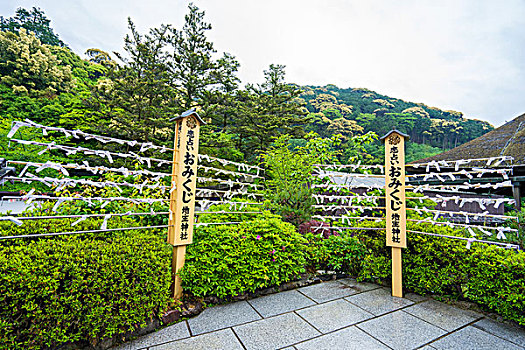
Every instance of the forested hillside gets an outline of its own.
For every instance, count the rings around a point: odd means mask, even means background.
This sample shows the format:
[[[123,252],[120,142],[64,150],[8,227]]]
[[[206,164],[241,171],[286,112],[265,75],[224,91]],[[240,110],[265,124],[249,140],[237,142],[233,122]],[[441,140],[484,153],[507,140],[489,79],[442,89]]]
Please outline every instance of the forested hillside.
[[[40,9],[20,9],[11,17],[0,17],[0,150],[3,156],[16,153],[18,159],[34,159],[39,157],[26,149],[8,145],[5,136],[12,120],[29,119],[44,124],[169,145],[173,137],[172,117],[194,107],[208,123],[202,130],[201,152],[229,159],[256,162],[277,136],[289,134],[291,145],[301,145],[315,133],[325,138],[333,138],[342,162],[358,159],[365,162],[381,161],[381,148],[378,141],[368,144],[365,152],[354,146],[375,139],[394,127],[412,136],[407,151],[408,161],[426,157],[471,140],[493,129],[488,123],[464,118],[460,112],[446,111],[385,96],[363,88],[341,89],[333,85],[321,87],[293,85],[286,82],[284,65],[272,64],[263,72],[265,80],[262,84],[248,84],[242,89],[237,74],[239,62],[229,53],[218,54],[206,36],[211,27],[205,20],[205,14],[190,3],[184,26],[179,29],[169,25],[153,28],[147,33],[139,33],[130,18],[123,49],[110,53],[94,48],[81,55],[72,52],[51,28],[50,21]]]
[[[493,126],[484,121],[465,118],[461,112],[445,110],[419,103],[408,102],[380,94],[365,88],[353,88],[341,89],[334,85],[328,85],[323,87],[313,86],[302,87],[303,92],[300,97],[300,101],[309,111],[310,123],[305,127],[309,131],[313,131],[325,137],[339,133],[346,137],[372,131],[381,137],[394,127],[410,136],[410,142],[408,146],[408,156],[412,161],[425,156],[440,153],[444,150],[452,148],[476,138],[492,130]],[[371,154],[381,159],[379,143],[367,146]]]

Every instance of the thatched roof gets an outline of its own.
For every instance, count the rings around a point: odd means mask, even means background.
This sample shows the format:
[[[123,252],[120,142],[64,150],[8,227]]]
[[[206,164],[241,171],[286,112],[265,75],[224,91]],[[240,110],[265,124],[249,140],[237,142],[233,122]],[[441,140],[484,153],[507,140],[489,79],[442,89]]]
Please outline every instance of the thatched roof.
[[[416,161],[412,163],[420,163],[439,160],[452,161],[462,159],[488,158],[499,156],[510,156],[514,158],[514,164],[525,164],[525,114],[524,114],[494,130],[471,141],[446,152],[434,156]]]

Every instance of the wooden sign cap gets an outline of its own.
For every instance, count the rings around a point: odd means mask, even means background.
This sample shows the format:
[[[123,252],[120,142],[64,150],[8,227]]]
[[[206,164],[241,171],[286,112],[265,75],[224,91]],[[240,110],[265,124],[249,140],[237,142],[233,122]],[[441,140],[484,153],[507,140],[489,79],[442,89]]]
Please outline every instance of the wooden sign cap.
[[[194,115],[200,123],[201,125],[205,125],[206,124],[198,114],[194,108],[191,109],[186,111],[181,114],[181,115],[170,119],[170,121],[174,121],[187,117],[191,115]]]
[[[390,130],[387,134],[380,138],[381,141],[385,142],[384,140],[393,133],[396,133],[403,137],[408,141],[410,137],[407,134],[403,133],[396,129]]]

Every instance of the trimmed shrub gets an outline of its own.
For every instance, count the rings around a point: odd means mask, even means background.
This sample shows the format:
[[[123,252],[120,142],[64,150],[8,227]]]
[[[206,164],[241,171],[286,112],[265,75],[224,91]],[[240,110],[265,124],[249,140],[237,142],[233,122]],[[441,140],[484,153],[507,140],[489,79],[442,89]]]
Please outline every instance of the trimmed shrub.
[[[89,238],[77,236],[28,240],[21,244],[11,244],[0,247],[0,349],[29,349],[52,348],[67,342],[88,342],[94,346],[101,340],[133,329],[160,314],[169,304],[171,249],[164,242],[162,235],[151,232],[132,231],[106,239]]]
[[[233,296],[248,292],[252,292],[259,288],[275,286],[293,279],[304,271],[305,259],[303,248],[306,241],[295,229],[293,225],[284,222],[276,218],[260,218],[236,225],[207,226],[196,228],[194,234],[194,243],[188,247],[185,264],[181,274],[182,282],[184,290],[200,297],[212,295],[220,297]]]

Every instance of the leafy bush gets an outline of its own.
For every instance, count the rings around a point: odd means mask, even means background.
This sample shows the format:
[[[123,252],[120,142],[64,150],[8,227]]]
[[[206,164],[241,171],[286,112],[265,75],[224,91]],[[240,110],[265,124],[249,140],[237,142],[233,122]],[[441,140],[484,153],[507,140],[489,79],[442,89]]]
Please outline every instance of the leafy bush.
[[[170,250],[161,235],[150,232],[135,231],[131,233],[116,234],[110,239],[97,239],[75,236],[24,241],[24,244],[0,246],[0,348],[24,349],[54,348],[65,342],[89,341],[93,346],[102,339],[130,330],[152,318],[157,317],[169,304],[170,268]]]
[[[346,233],[339,235],[332,235],[323,241],[323,247],[330,253],[327,262],[329,268],[354,275],[360,271],[363,258],[365,257],[367,250],[365,246],[355,237],[353,237]]]
[[[295,229],[292,225],[275,218],[259,218],[237,225],[227,225],[196,227],[194,234],[194,243],[188,247],[185,264],[181,274],[182,282],[184,290],[198,296],[214,295],[220,297],[233,296],[248,292],[252,292],[259,288],[274,286],[292,280],[304,271],[305,259],[303,248],[306,241]]]

